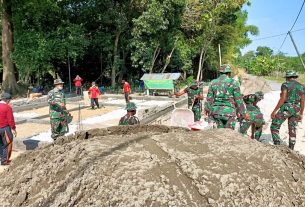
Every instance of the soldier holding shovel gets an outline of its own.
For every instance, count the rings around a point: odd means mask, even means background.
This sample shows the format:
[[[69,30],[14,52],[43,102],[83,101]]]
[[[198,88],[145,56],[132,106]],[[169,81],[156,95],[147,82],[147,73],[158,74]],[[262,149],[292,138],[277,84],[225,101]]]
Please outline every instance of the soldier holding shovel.
[[[56,139],[65,135],[69,130],[68,126],[68,122],[72,122],[72,117],[66,108],[66,104],[65,95],[63,90],[63,86],[64,82],[60,79],[56,79],[55,81],[54,79],[54,89],[51,90],[48,94],[49,111],[51,127],[51,135],[52,139],[56,140]]]
[[[187,93],[188,97],[188,108],[192,110],[194,114],[194,121],[200,121],[201,117],[202,108],[202,104],[201,102],[203,99],[203,92],[202,88],[199,87],[197,81],[193,80],[191,86],[181,91],[175,93],[175,96],[179,96],[178,97],[186,93]]]

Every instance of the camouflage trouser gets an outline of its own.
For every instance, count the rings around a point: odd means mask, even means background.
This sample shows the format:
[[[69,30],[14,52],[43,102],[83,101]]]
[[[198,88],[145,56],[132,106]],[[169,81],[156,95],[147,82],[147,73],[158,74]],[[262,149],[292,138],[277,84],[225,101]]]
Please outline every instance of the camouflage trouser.
[[[240,133],[245,134],[246,134],[250,126],[253,126],[254,128],[255,134],[254,132],[254,137],[258,142],[262,134],[263,125],[261,124],[262,123],[258,124],[254,122],[248,121],[242,121],[240,125]]]
[[[248,111],[248,113],[250,116],[250,120],[242,120],[240,124],[240,133],[245,134],[246,134],[250,126],[253,126],[254,128],[254,137],[258,142],[262,134],[263,124],[264,126],[265,122],[263,118],[263,114],[259,111]]]
[[[217,115],[213,115],[213,119],[215,122],[217,126],[217,128],[229,128],[234,130],[235,129],[236,121],[235,117],[225,116]]]
[[[296,141],[296,130],[298,119],[298,114],[300,110],[300,107],[296,106],[291,106],[285,105],[280,108],[275,117],[272,121],[271,127],[270,127],[272,135],[272,138],[275,145],[279,145],[280,144],[280,140],[279,131],[281,126],[286,119],[288,119],[289,140],[289,147],[293,149],[294,146]]]
[[[52,118],[51,120],[50,118],[51,128],[51,138],[55,140],[59,137],[63,136],[64,134],[68,132],[68,125],[65,119],[63,118]]]
[[[194,114],[194,121],[197,122],[195,121],[200,121],[201,119],[201,114],[202,112],[201,105],[199,106],[194,106],[192,109],[192,110]]]

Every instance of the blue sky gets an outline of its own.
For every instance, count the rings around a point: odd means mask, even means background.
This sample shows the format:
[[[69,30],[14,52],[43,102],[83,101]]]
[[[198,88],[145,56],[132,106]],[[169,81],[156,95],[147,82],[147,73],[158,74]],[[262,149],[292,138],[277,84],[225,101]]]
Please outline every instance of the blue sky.
[[[288,32],[293,24],[294,21],[301,7],[303,0],[252,0],[250,7],[246,6],[245,8],[248,12],[248,24],[256,25],[259,28],[260,32],[258,36],[251,37],[251,39],[256,39]],[[248,46],[241,51],[244,53],[250,50],[255,50],[259,46],[267,46],[277,52],[281,44],[285,37],[285,35],[282,36],[264,40],[254,41]],[[295,41],[299,49],[300,53],[305,53],[305,30],[301,31],[292,33]],[[290,56],[296,56],[297,54],[295,51],[289,36],[288,36],[286,41],[281,50],[283,52]],[[299,18],[293,30],[305,28],[305,5]]]

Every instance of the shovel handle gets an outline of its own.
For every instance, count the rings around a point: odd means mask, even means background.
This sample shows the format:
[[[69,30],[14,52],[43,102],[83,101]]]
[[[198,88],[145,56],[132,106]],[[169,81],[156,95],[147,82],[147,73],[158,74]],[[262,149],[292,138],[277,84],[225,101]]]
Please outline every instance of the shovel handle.
[[[192,103],[191,109],[193,109],[193,107],[197,98],[194,98],[194,99]]]
[[[176,95],[173,95],[173,104],[175,110],[176,108]]]

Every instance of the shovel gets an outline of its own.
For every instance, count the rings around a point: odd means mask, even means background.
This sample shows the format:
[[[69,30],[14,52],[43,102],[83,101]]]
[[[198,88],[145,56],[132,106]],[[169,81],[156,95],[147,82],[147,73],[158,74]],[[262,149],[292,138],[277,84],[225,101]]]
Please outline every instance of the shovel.
[[[175,126],[189,128],[189,124],[190,125],[194,123],[194,115],[192,110],[185,108],[177,108],[176,106],[175,99],[175,95],[174,97],[174,101],[173,106],[174,104],[174,110],[172,111],[171,118],[171,126]]]

